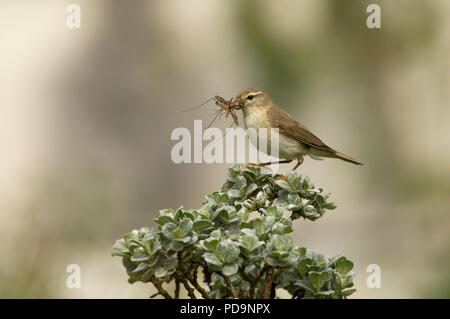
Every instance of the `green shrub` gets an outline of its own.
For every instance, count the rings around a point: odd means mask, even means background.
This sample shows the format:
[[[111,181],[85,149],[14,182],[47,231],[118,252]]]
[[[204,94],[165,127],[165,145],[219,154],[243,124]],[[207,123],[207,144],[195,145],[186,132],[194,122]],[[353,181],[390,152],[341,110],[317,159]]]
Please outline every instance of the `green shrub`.
[[[293,220],[302,218],[314,221],[324,215],[325,211],[336,208],[320,188],[316,188],[309,178],[292,171],[284,175],[272,174],[265,169],[237,165],[229,169],[227,180],[220,191],[207,194],[202,207],[196,210],[172,209],[161,210],[156,220],[158,230],[145,228],[134,230],[115,242],[113,255],[122,257],[130,282],[152,282],[158,290],[158,294],[166,298],[179,298],[181,286],[186,288],[189,298],[275,298],[280,289],[284,289],[294,298],[345,298],[354,292],[352,279],[354,275],[352,262],[343,256],[337,256],[329,259],[306,248],[295,246],[291,236]],[[175,282],[175,291],[169,293],[162,283]]]

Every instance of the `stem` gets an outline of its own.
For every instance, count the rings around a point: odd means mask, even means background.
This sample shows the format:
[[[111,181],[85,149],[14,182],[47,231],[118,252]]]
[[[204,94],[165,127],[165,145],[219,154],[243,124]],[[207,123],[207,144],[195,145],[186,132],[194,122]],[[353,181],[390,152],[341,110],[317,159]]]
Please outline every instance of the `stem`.
[[[175,279],[175,299],[179,299],[180,287],[180,281],[177,279]]]
[[[194,289],[191,287],[190,286],[188,282],[184,279],[180,280],[183,284],[187,291],[190,298],[193,299],[197,299],[197,297],[195,295]]]
[[[203,287],[202,288],[198,282],[196,277],[194,278],[189,274],[187,274],[187,277],[189,281],[194,287],[196,289],[201,293],[202,297],[206,299],[210,299],[210,297],[209,295]]]
[[[250,278],[246,273],[245,275],[245,271],[241,268],[240,269],[240,274],[242,278],[250,284],[250,288],[243,294],[243,298],[247,298],[252,299],[252,286],[254,282],[255,281]],[[248,298],[247,296],[248,294]]]
[[[194,276],[188,271],[183,267],[182,252],[184,251],[181,251],[177,253],[178,263],[178,268],[192,285],[202,296],[202,297],[206,299],[210,299],[210,297],[206,290],[202,287],[200,285],[198,282],[197,277],[197,269],[198,265],[194,270]],[[183,278],[184,279],[179,279],[187,289],[189,288],[192,289],[188,284],[188,282]],[[191,299],[196,299],[195,294],[190,294],[188,290],[189,295]],[[191,297],[194,296],[194,298]]]
[[[231,282],[230,278],[227,276],[224,277],[227,284],[230,289],[232,295],[234,299],[238,299],[237,293]]]
[[[262,277],[269,268],[269,267],[266,263],[259,273],[255,280],[251,282],[250,293],[250,298],[253,299],[255,298],[256,294],[256,287],[258,283],[261,279]]]
[[[224,275],[223,273],[219,272],[220,275],[224,278],[227,285],[230,291],[232,296],[234,299],[238,299],[238,296],[236,291],[233,286],[229,277]]]
[[[274,268],[272,267],[270,267],[267,271],[266,279],[265,279],[263,291],[261,297],[263,299],[268,299],[270,295],[269,295],[271,290],[273,278],[274,276]]]
[[[154,278],[150,280],[155,286],[160,294],[166,299],[173,299],[168,293],[162,286],[162,280],[160,279]]]

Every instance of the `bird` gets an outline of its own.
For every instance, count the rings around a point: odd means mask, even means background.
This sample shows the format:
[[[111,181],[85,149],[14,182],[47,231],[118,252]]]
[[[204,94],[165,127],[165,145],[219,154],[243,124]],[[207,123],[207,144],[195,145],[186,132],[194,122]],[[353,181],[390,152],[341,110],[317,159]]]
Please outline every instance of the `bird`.
[[[330,147],[303,125],[298,122],[288,113],[274,103],[268,93],[258,88],[246,88],[236,95],[233,101],[233,108],[242,110],[246,129],[252,128],[256,129],[263,128],[269,129],[273,128],[278,129],[279,135],[279,157],[280,161],[255,164],[249,164],[263,167],[267,165],[289,163],[298,160],[293,170],[295,170],[303,163],[305,156],[309,156],[314,159],[331,158],[337,158],[358,165],[364,164]]]

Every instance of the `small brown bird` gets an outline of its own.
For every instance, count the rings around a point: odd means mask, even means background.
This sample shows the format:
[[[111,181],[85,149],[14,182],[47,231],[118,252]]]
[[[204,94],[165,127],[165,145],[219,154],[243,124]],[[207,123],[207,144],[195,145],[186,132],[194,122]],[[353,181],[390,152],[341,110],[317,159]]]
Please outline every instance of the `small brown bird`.
[[[272,162],[257,164],[259,166],[263,166],[280,163],[289,163],[296,159],[298,161],[293,170],[297,169],[303,162],[303,157],[307,155],[315,159],[320,159],[323,157],[336,158],[359,165],[364,165],[352,158],[337,151],[328,146],[312,133],[304,126],[292,118],[291,115],[276,105],[267,93],[260,89],[254,88],[248,88],[241,91],[235,98],[233,102],[233,107],[237,109],[242,109],[246,128],[253,128],[257,129],[262,128],[277,128],[279,131],[279,159],[285,159],[278,162]],[[268,151],[271,148],[267,147]]]

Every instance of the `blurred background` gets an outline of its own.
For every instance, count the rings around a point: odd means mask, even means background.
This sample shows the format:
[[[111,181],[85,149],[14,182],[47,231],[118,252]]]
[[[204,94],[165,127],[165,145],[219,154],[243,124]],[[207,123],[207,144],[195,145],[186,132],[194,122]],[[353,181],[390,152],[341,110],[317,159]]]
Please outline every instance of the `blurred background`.
[[[134,1],[132,5],[123,1],[3,1],[0,7],[0,298],[148,298],[152,292],[151,285],[129,283],[120,259],[111,257],[113,242],[134,228],[154,225],[153,219],[161,208],[199,208],[206,193],[220,189],[230,164],[174,164],[171,160],[171,131],[179,126],[193,130],[193,119],[208,121],[215,107],[211,104],[189,113],[180,112],[217,94],[229,98],[248,86],[266,89],[273,99],[331,146],[365,163],[361,168],[336,160],[315,161],[307,158],[299,171],[310,176],[314,183],[331,193],[338,208],[316,222],[295,221],[295,242],[331,257],[340,253],[355,262],[357,298],[391,298],[450,297],[450,101],[450,4],[449,0],[349,1],[320,0],[278,1]],[[368,29],[366,8],[371,2],[381,5],[382,29]],[[81,6],[81,29],[66,28],[66,7],[72,2]],[[66,266],[75,263],[81,266],[81,289],[71,289],[66,287]],[[368,264],[381,266],[381,289],[366,286]],[[216,126],[226,128],[232,120],[223,118]],[[290,164],[281,168],[282,173],[292,168]]]

